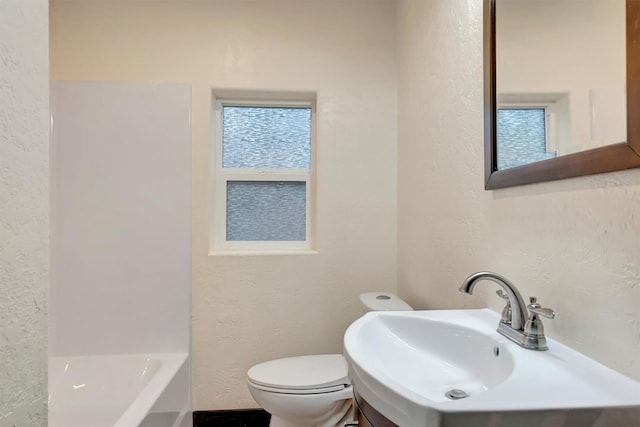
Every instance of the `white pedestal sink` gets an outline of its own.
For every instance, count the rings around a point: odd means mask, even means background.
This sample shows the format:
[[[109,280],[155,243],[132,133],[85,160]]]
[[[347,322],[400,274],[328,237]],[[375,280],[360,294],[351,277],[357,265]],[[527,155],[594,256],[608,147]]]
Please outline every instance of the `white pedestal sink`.
[[[543,352],[523,349],[496,332],[499,316],[488,309],[402,312],[371,312],[354,322],[345,333],[345,354],[349,367],[349,374],[356,391],[370,404],[391,421],[402,427],[499,427],[574,427],[589,426],[640,427],[640,384],[548,338],[550,350]]]

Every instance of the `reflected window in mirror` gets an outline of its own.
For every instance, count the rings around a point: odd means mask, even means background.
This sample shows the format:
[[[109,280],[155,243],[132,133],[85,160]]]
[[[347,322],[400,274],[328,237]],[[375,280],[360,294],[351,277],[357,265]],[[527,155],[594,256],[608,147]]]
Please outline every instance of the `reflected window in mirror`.
[[[624,142],[627,138],[624,118],[625,92],[625,0],[496,0],[497,93],[499,108],[503,99],[524,96],[524,100],[547,97],[551,92],[564,93],[567,98],[567,113],[563,119],[571,132],[571,138],[561,142],[557,155],[562,156],[608,144]],[[616,117],[621,123],[615,127],[607,125]]]
[[[546,108],[499,108],[498,113],[498,169],[501,170],[556,157],[554,131],[552,113],[547,113]]]

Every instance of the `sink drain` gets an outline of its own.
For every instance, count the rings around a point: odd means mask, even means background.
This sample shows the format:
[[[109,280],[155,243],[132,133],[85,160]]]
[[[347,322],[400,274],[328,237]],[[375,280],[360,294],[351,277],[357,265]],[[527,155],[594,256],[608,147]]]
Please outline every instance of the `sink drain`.
[[[454,389],[447,391],[445,394],[446,397],[452,400],[457,400],[465,398],[470,396],[464,391],[459,389]]]

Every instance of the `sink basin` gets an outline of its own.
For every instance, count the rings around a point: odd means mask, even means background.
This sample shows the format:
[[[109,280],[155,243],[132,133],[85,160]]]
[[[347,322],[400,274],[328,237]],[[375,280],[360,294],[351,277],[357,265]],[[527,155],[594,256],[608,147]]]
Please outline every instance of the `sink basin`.
[[[548,338],[550,350],[541,352],[523,349],[495,331],[500,317],[490,309],[401,312],[371,312],[354,322],[346,332],[344,342],[350,377],[357,393],[389,420],[402,427],[475,426],[609,426],[640,426],[640,384]]]
[[[349,353],[352,357],[364,362],[386,382],[396,382],[416,397],[423,397],[435,402],[448,402],[452,400],[445,395],[451,390],[462,390],[469,395],[476,395],[484,392],[503,382],[512,373],[514,365],[513,358],[509,352],[502,349],[501,341],[494,339],[493,334],[484,334],[473,329],[454,323],[440,321],[422,316],[410,315],[389,315],[385,314],[372,316],[361,326],[354,347],[350,346]]]

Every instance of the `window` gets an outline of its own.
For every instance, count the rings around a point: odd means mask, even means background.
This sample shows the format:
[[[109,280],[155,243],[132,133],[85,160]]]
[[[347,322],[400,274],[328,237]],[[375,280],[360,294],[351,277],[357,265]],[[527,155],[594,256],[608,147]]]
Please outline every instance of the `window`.
[[[214,253],[239,252],[294,252],[313,250],[314,173],[314,103],[312,99],[280,102],[264,100],[214,100],[214,131],[212,232],[211,241]]]
[[[549,150],[552,128],[547,122],[548,115],[545,108],[498,108],[498,146],[498,171],[555,157],[557,152]]]

